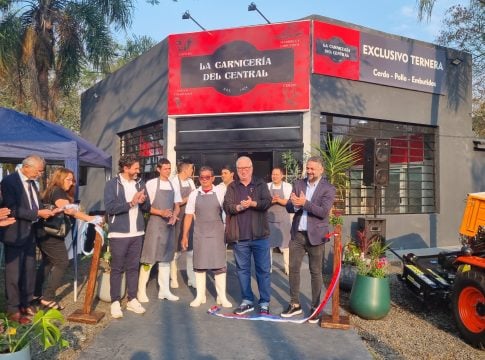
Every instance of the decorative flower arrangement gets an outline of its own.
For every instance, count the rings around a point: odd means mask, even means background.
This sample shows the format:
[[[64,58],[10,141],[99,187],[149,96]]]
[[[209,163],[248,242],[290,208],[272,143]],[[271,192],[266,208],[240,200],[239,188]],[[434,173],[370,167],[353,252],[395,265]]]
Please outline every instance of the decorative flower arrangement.
[[[343,254],[342,263],[352,265],[356,266],[359,259],[361,255],[361,251],[360,248],[356,242],[352,240],[346,244],[345,245],[343,249]]]
[[[21,350],[35,340],[39,341],[45,350],[52,346],[57,345],[61,348],[69,346],[67,340],[63,339],[60,330],[55,322],[64,323],[64,316],[57,309],[50,309],[46,312],[39,310],[34,316],[31,323],[22,325],[17,322],[9,320],[8,316],[4,313],[0,313],[0,353],[13,353]]]
[[[357,273],[360,275],[381,278],[387,277],[390,266],[389,262],[385,256],[385,252],[390,247],[384,243],[379,236],[373,236],[369,240],[365,234],[365,230],[357,231],[358,241],[353,240],[349,242],[344,246],[343,257],[342,261],[345,263],[357,266]]]
[[[368,253],[364,257],[362,252],[357,261],[358,273],[360,275],[372,277],[377,278],[384,278],[388,276],[390,266],[389,262],[385,256],[385,252],[389,245],[383,245],[379,239],[370,244]]]
[[[341,210],[337,209],[334,208],[331,215],[330,214],[329,222],[332,226],[343,225],[343,218],[342,214],[343,212]]]

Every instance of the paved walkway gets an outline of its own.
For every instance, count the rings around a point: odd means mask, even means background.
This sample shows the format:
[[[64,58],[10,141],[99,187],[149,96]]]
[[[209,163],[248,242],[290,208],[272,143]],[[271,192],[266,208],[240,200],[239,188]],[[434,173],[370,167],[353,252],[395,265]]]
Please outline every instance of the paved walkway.
[[[303,359],[373,359],[355,330],[342,330],[324,329],[316,324],[301,324],[225,319],[207,314],[206,310],[215,303],[215,290],[212,276],[207,282],[207,303],[199,308],[190,308],[189,304],[195,295],[195,290],[186,286],[185,270],[179,278],[180,288],[172,291],[182,298],[178,302],[161,301],[157,299],[156,279],[152,277],[148,286],[148,295],[151,300],[146,306],[147,312],[140,316],[128,311],[124,311],[124,318],[112,321],[108,326],[79,358],[84,360],[101,359],[124,359],[137,360],[160,359]],[[274,254],[273,259],[271,313],[278,314],[287,306],[288,296],[288,281],[282,270],[282,254]],[[228,297],[235,307],[241,300],[232,251],[228,251]],[[306,262],[302,268],[302,307],[309,311],[310,287],[308,266]],[[331,313],[331,301],[325,308],[326,313]],[[253,289],[257,295],[257,287],[253,276]],[[178,262],[184,267],[184,255]],[[225,313],[233,309],[224,309]]]

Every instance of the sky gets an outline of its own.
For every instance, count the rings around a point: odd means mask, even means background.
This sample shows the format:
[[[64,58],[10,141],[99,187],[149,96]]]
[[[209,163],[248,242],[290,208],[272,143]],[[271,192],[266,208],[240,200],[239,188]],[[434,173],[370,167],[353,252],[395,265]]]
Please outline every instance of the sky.
[[[339,0],[335,1],[325,0],[254,0],[258,8],[272,23],[296,20],[312,14],[324,16],[385,32],[433,43],[440,29],[442,20],[445,12],[449,7],[457,4],[468,5],[468,0],[457,1],[449,0],[437,0],[430,21],[417,21],[417,0]],[[134,21],[131,29],[126,32],[118,32],[116,38],[120,43],[124,43],[126,38],[133,35],[140,36],[146,35],[158,42],[171,34],[202,31],[192,20],[182,20],[182,14],[188,10],[193,18],[208,30],[265,24],[267,22],[255,11],[248,11],[248,5],[253,1],[249,0],[159,0],[159,5],[152,5],[143,0],[136,0],[135,5]]]

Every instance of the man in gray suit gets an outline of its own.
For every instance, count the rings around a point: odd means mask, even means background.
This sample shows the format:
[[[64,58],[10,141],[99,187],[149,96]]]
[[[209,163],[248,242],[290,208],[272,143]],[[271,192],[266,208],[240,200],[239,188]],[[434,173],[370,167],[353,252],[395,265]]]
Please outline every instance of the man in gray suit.
[[[300,269],[304,255],[308,252],[311,278],[312,297],[311,314],[319,305],[323,280],[322,272],[324,245],[328,240],[326,236],[329,231],[328,221],[330,212],[334,201],[336,190],[323,176],[324,172],[322,158],[314,156],[309,158],[306,165],[306,178],[298,180],[294,183],[292,193],[286,207],[288,213],[295,213],[292,224],[289,251],[289,269],[290,303],[287,309],[281,313],[281,317],[291,317],[302,313],[299,296],[300,288]]]

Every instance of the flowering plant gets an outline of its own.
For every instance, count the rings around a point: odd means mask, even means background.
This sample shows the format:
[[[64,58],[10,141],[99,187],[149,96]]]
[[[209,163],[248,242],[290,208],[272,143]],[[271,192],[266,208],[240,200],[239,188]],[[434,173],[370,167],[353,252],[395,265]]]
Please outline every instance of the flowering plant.
[[[370,243],[368,252],[365,256],[362,252],[357,261],[358,273],[360,275],[372,277],[377,278],[384,278],[388,276],[389,270],[390,265],[385,255],[388,245],[383,245],[379,238]]]
[[[5,353],[13,353],[21,350],[35,340],[39,341],[45,350],[57,344],[61,347],[66,347],[70,344],[64,338],[63,340],[59,327],[53,322],[64,322],[64,317],[57,309],[50,309],[46,312],[40,310],[35,314],[30,324],[20,324],[17,322],[9,320],[8,316],[4,313],[0,313],[0,354]]]
[[[357,273],[361,275],[379,278],[388,276],[390,264],[385,256],[385,252],[390,247],[382,241],[381,237],[375,235],[369,238],[366,235],[365,229],[362,230],[357,232],[358,240],[353,240],[349,242],[344,246],[343,257],[343,262],[349,264],[357,266]]]
[[[345,264],[353,265],[357,265],[357,263],[361,255],[361,251],[358,244],[354,241],[352,240],[343,246],[343,255],[342,262]]]

